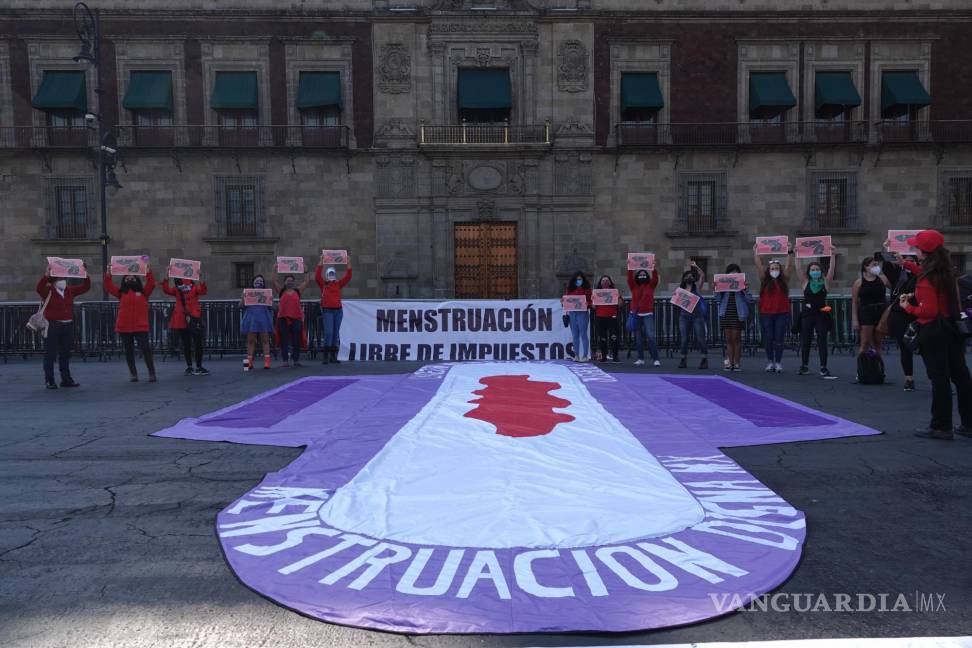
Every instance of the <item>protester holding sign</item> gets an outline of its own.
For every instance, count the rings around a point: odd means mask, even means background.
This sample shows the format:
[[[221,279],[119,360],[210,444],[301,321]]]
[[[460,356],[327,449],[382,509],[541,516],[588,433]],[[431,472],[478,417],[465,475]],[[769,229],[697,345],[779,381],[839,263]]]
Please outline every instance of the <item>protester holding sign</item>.
[[[680,284],[680,288],[692,293],[700,298],[696,307],[691,313],[683,311],[679,312],[679,331],[681,339],[681,358],[678,368],[686,368],[689,343],[690,331],[694,332],[696,342],[701,354],[699,369],[708,369],[707,346],[707,323],[708,307],[707,302],[701,295],[700,286],[705,283],[705,273],[695,262],[690,260],[689,265],[683,273]]]
[[[176,279],[174,287],[170,286],[168,276],[164,277],[161,286],[163,291],[168,295],[176,297],[170,320],[169,327],[173,334],[178,334],[181,339],[186,366],[185,376],[209,376],[209,371],[202,366],[204,324],[202,320],[201,304],[199,298],[208,292],[200,272],[197,283],[188,279]],[[192,367],[195,360],[195,369]]]
[[[572,310],[567,313],[572,340],[574,354],[573,359],[579,362],[587,362],[590,358],[590,325],[591,287],[588,279],[582,271],[578,270],[569,279],[564,292],[564,296],[579,296],[584,298],[586,308],[582,310]]]
[[[880,355],[881,334],[875,329],[887,305],[887,291],[890,287],[890,282],[883,272],[883,259],[875,256],[862,259],[859,279],[855,280],[852,290],[852,325],[854,330],[859,332],[859,353],[868,353]]]
[[[944,238],[937,230],[924,230],[906,242],[917,249],[919,264],[906,264],[907,268],[918,276],[915,294],[901,294],[899,302],[903,309],[916,317],[918,328],[917,340],[932,388],[931,421],[928,429],[915,433],[920,437],[945,440],[953,439],[952,396],[950,382],[954,384],[962,426],[955,431],[964,436],[972,437],[972,380],[965,359],[965,340],[957,329],[960,312],[958,283],[949,252],[944,246]]]
[[[122,277],[121,286],[116,286],[109,271],[104,274],[104,285],[107,292],[119,300],[119,308],[116,320],[115,330],[122,340],[126,361],[129,369],[131,382],[138,382],[138,375],[134,354],[135,343],[142,353],[149,376],[149,382],[156,382],[156,374],[152,350],[148,337],[149,329],[149,298],[154,290],[156,283],[151,270],[147,266],[144,287],[139,276],[127,274]]]
[[[629,313],[629,330],[634,329],[637,353],[637,359],[634,364],[640,366],[645,364],[643,343],[647,339],[647,345],[655,367],[661,367],[655,337],[654,298],[655,290],[659,283],[659,275],[656,268],[653,268],[650,275],[646,269],[627,270],[627,281],[631,294]]]
[[[86,263],[81,262],[86,275],[80,285],[68,285],[66,278],[52,277],[50,268],[39,281],[36,287],[36,291],[44,301],[41,311],[47,322],[45,337],[45,354],[43,364],[47,389],[57,389],[53,371],[55,359],[58,364],[62,387],[76,387],[80,385],[72,377],[70,371],[70,360],[73,343],[73,306],[74,298],[87,292],[92,285],[88,276]]]
[[[342,256],[343,252],[326,251],[316,268],[315,279],[321,291],[322,322],[324,333],[324,355],[323,364],[331,363],[339,363],[338,356],[340,337],[340,330],[343,314],[341,299],[341,291],[350,281],[352,277],[352,268],[346,255]],[[336,263],[349,263],[342,277],[338,280],[334,267],[328,267],[324,272],[324,265],[325,257],[334,258]]]
[[[785,267],[778,259],[773,259],[765,267],[761,260],[758,246],[754,245],[754,262],[761,281],[759,307],[759,311],[762,334],[768,362],[765,371],[778,373],[783,371],[782,360],[787,323],[790,317],[789,280],[792,272],[794,251],[792,247],[787,250],[787,261]]]
[[[598,281],[596,288],[601,291],[614,291],[611,293],[613,303],[598,303],[596,292],[593,299],[595,319],[594,324],[595,336],[597,340],[601,356],[603,361],[617,362],[619,358],[618,352],[619,348],[619,321],[618,317],[619,311],[618,294],[612,278],[608,275],[603,275]]]
[[[718,309],[719,321],[726,343],[726,360],[724,368],[728,371],[741,371],[742,339],[742,334],[746,322],[750,316],[750,305],[752,301],[748,286],[744,284],[738,290],[718,292]],[[730,263],[726,268],[726,274],[739,274],[743,272],[737,263]]]
[[[247,346],[247,358],[244,367],[244,372],[252,369],[254,365],[254,356],[257,337],[259,337],[262,347],[264,360],[263,369],[271,369],[270,342],[269,336],[273,329],[273,314],[271,305],[245,305],[241,299],[242,316],[241,323],[241,334],[246,334]],[[266,285],[265,278],[259,274],[254,277],[251,286],[255,289],[265,289]]]
[[[828,359],[828,334],[832,324],[830,309],[826,303],[829,287],[837,263],[832,255],[825,275],[821,263],[817,261],[810,262],[803,280],[804,304],[798,315],[798,321],[795,327],[800,334],[801,350],[801,365],[798,373],[803,376],[809,373],[809,363],[810,347],[815,333],[818,349],[820,366],[819,373],[824,378],[831,376],[827,367]],[[800,262],[797,261],[798,272],[800,272]]]
[[[271,276],[273,287],[278,294],[277,331],[278,342],[284,367],[300,367],[299,357],[305,334],[304,327],[304,314],[301,302],[301,293],[310,284],[310,279],[305,277],[303,281],[298,285],[293,275],[285,275],[283,285],[278,279],[275,271]]]

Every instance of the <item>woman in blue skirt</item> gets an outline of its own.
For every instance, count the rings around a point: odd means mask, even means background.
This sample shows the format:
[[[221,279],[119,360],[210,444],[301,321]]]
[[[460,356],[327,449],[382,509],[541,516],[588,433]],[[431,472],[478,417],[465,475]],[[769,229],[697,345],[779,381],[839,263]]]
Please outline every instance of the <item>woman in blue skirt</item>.
[[[271,369],[270,342],[270,334],[273,330],[273,316],[271,306],[256,305],[250,306],[242,305],[241,299],[242,312],[241,333],[246,334],[247,340],[247,357],[244,367],[244,372],[252,369],[254,365],[254,355],[257,335],[259,335],[264,356],[264,369]],[[252,289],[262,289],[266,288],[264,276],[256,275],[252,282]]]

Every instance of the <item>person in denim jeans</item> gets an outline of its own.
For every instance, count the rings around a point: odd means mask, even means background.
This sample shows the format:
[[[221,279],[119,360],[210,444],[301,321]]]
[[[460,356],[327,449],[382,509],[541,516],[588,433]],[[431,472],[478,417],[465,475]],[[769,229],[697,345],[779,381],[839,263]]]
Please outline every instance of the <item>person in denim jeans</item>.
[[[568,317],[574,353],[574,360],[581,362],[586,362],[590,360],[590,314],[588,309],[584,311],[569,311]],[[590,309],[591,295],[591,287],[586,275],[578,269],[571,277],[565,289],[565,295],[575,295],[584,296],[588,307]]]
[[[702,356],[698,369],[708,369],[707,350],[707,324],[708,306],[706,300],[701,296],[698,286],[705,283],[705,273],[692,260],[688,269],[684,272],[679,287],[701,297],[695,309],[690,313],[680,309],[679,316],[679,329],[681,341],[681,358],[678,368],[686,368],[690,334],[690,330],[694,331],[695,339]]]
[[[764,267],[754,244],[754,262],[761,281],[759,313],[763,339],[768,363],[766,367],[766,372],[783,372],[782,359],[785,336],[790,317],[790,306],[788,282],[792,273],[794,251],[790,245],[785,268],[779,260],[773,259]]]
[[[644,342],[647,341],[647,346],[655,367],[661,367],[655,337],[654,298],[654,292],[659,283],[659,276],[656,269],[652,269],[651,276],[645,269],[641,269],[636,272],[631,270],[627,271],[627,281],[631,292],[630,313],[636,316],[636,325],[635,329],[636,339],[637,359],[634,364],[640,366],[645,364],[644,355]]]
[[[321,291],[321,318],[324,335],[322,364],[339,363],[338,355],[339,351],[339,336],[341,324],[343,319],[342,290],[350,281],[352,277],[352,269],[349,260],[342,277],[338,279],[336,271],[333,267],[323,268],[323,255],[321,261],[317,264],[315,279]]]

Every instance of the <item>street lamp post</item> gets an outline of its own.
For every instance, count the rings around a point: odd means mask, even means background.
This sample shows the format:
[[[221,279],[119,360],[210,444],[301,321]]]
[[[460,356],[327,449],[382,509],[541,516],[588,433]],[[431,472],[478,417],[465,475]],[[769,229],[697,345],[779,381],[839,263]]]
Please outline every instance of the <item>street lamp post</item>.
[[[99,239],[101,244],[102,272],[107,274],[109,266],[109,245],[110,239],[107,229],[107,186],[121,187],[115,175],[116,150],[110,147],[108,142],[110,133],[103,120],[103,94],[101,56],[101,33],[100,18],[97,12],[92,12],[84,2],[77,2],[73,9],[75,27],[81,43],[81,49],[78,55],[73,58],[75,62],[85,61],[93,65],[96,76],[95,94],[97,103],[95,112],[87,114],[85,118],[89,128],[93,120],[96,124],[98,149],[97,160],[99,183],[99,200],[101,233]],[[103,285],[103,299],[107,301],[107,291]]]

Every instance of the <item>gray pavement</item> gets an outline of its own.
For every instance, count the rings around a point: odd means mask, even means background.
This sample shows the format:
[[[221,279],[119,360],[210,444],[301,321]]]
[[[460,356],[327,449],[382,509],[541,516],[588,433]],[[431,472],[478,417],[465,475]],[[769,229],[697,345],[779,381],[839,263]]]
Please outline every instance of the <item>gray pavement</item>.
[[[347,628],[304,618],[262,598],[241,585],[224,562],[213,528],[217,512],[269,473],[294,460],[300,450],[152,438],[146,435],[187,416],[196,416],[239,401],[304,374],[409,372],[418,364],[346,365],[242,374],[238,358],[210,362],[212,377],[187,378],[179,362],[162,363],[159,384],[130,384],[122,362],[75,362],[74,375],[83,385],[77,390],[44,391],[39,361],[14,360],[0,369],[0,648],[117,646],[131,648],[150,646],[239,648],[317,646],[570,646],[843,637],[968,635],[972,626],[972,506],[972,439],[938,442],[913,438],[912,429],[926,422],[930,396],[923,378],[916,393],[902,392],[896,358],[889,359],[889,377],[899,383],[876,387],[851,385],[852,359],[844,355],[831,361],[838,381],[796,376],[790,355],[787,375],[764,375],[759,359],[748,360],[748,370],[731,378],[886,432],[882,436],[730,449],[725,452],[808,516],[808,542],[801,565],[780,591],[805,594],[867,593],[944,594],[945,609],[932,612],[743,612],[689,627],[625,635],[405,636]],[[611,370],[635,370],[627,364]]]

